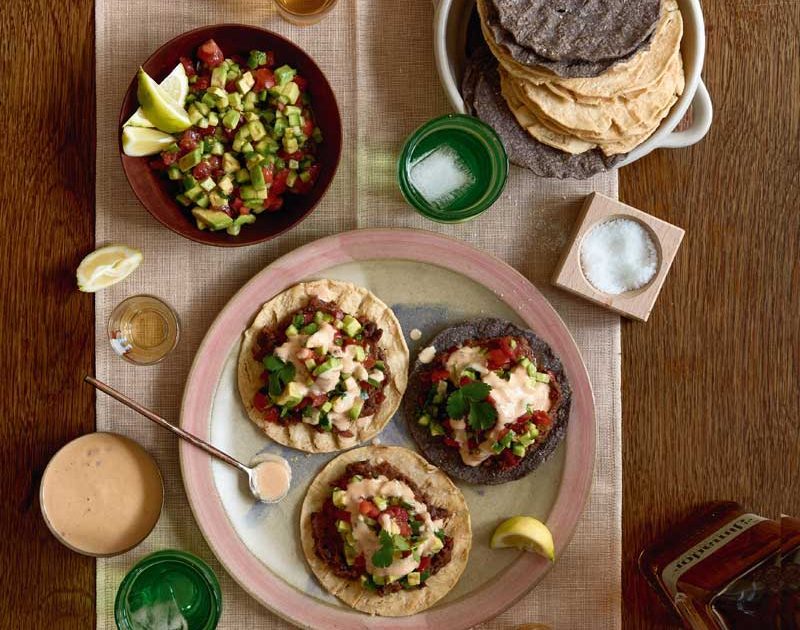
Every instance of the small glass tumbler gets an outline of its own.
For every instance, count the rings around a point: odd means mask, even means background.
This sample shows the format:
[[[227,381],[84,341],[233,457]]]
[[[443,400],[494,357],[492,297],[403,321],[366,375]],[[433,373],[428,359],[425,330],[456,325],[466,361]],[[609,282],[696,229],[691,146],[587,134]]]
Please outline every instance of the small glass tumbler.
[[[216,576],[207,564],[192,554],[175,550],[163,550],[147,556],[132,568],[123,580],[117,592],[115,603],[115,620],[119,630],[137,630],[141,628],[163,628],[181,627],[191,630],[212,630],[216,627],[222,612],[221,590]]]
[[[138,295],[127,298],[116,307],[109,318],[108,327],[109,340],[114,351],[128,362],[138,365],[150,365],[160,362],[176,347],[179,339],[179,322],[176,314],[168,305],[154,296],[146,295]]]
[[[302,26],[309,26],[315,24],[320,21],[330,13],[335,7],[337,0],[273,0],[279,12],[284,19],[294,24]]]

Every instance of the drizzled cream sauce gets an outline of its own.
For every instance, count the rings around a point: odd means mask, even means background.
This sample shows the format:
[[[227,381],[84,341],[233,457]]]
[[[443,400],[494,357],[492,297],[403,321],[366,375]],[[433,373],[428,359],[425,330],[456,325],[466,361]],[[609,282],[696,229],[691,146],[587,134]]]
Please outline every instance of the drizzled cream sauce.
[[[147,536],[158,520],[161,511],[163,496],[162,478],[154,460],[142,447],[133,441],[117,434],[99,432],[85,435],[65,445],[50,461],[42,478],[40,496],[42,512],[51,530],[73,549],[92,555],[111,555],[121,553],[135,546]]]
[[[292,476],[290,465],[285,458],[272,454],[264,454],[253,459],[251,463],[254,469],[252,489],[261,501],[270,502],[276,502],[285,497],[289,490]]]
[[[414,493],[406,484],[398,480],[390,480],[382,475],[374,479],[366,479],[350,483],[346,489],[344,509],[350,513],[350,518],[357,550],[364,554],[367,570],[370,574],[380,576],[390,576],[397,579],[414,571],[419,565],[420,561],[415,559],[413,554],[403,558],[397,558],[387,567],[375,567],[372,561],[372,556],[380,547],[378,533],[372,531],[359,513],[359,504],[361,500],[379,496],[386,498],[396,497],[410,505],[417,514],[423,517],[423,523],[419,529],[423,537],[418,544],[419,556],[429,555],[437,543],[435,532],[443,526],[443,520],[432,520],[426,505],[416,500]],[[379,522],[381,529],[391,534],[400,533],[388,515],[381,515]]]

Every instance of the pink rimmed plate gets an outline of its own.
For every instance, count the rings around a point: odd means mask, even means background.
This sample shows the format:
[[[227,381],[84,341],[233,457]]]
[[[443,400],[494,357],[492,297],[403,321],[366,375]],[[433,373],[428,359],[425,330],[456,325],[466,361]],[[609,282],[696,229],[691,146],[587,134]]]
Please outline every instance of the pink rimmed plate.
[[[589,493],[594,465],[596,433],[593,398],[586,368],[568,329],[544,297],[528,280],[504,262],[461,242],[425,231],[388,229],[354,231],[317,240],[275,261],[251,280],[229,302],[212,325],[198,351],[185,388],[180,425],[246,462],[259,452],[275,452],[288,458],[294,472],[291,492],[280,504],[269,506],[254,503],[242,476],[189,445],[181,442],[180,457],[186,493],[198,524],[215,555],[235,580],[258,601],[290,622],[305,627],[348,630],[355,628],[467,628],[498,615],[526,593],[543,577],[551,565],[540,557],[511,550],[490,550],[487,543],[495,526],[510,515],[529,514],[546,521],[554,535],[557,558],[569,542]],[[264,302],[297,281],[322,277],[346,280],[368,287],[393,308],[405,330],[413,358],[427,339],[443,327],[476,316],[500,316],[532,329],[550,344],[562,361],[574,392],[567,436],[549,460],[530,475],[516,482],[490,487],[461,484],[473,522],[473,546],[468,565],[458,585],[434,607],[415,616],[403,618],[370,617],[347,608],[319,587],[306,565],[299,543],[299,510],[305,491],[313,477],[334,455],[308,455],[270,442],[248,419],[236,391],[236,364],[242,334]],[[414,447],[400,413],[379,436],[382,443]],[[420,342],[408,339],[412,327],[424,332]]]

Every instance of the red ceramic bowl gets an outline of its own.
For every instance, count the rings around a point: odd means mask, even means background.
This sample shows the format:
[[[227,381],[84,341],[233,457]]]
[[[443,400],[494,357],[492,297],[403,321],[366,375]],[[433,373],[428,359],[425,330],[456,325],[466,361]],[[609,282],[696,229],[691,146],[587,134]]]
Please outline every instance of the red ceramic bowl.
[[[175,201],[170,192],[167,180],[149,167],[150,158],[126,156],[122,151],[121,140],[122,125],[138,108],[136,76],[131,82],[121,108],[118,132],[120,154],[123,168],[134,193],[150,214],[165,226],[182,236],[197,242],[218,246],[243,246],[270,240],[301,222],[314,209],[326,192],[338,168],[342,144],[342,129],[340,115],[335,95],[326,77],[311,57],[292,42],[268,30],[242,24],[226,24],[199,28],[180,35],[162,46],[148,58],[142,67],[157,81],[163,80],[183,56],[194,58],[197,48],[208,39],[213,38],[227,56],[238,54],[246,57],[251,49],[274,50],[277,65],[287,64],[297,69],[299,75],[307,79],[316,123],[322,131],[323,143],[319,146],[318,159],[321,169],[315,185],[310,192],[302,195],[286,194],[283,208],[278,212],[260,214],[254,224],[245,226],[236,238],[223,232],[199,231],[187,210]]]

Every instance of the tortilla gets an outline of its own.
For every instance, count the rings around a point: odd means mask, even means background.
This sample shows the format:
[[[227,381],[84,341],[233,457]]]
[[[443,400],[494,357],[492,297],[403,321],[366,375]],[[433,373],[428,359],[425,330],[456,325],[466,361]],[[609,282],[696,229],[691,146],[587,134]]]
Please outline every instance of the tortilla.
[[[660,20],[653,35],[652,41],[648,49],[642,50],[629,60],[615,65],[596,77],[574,78],[557,77],[536,67],[524,66],[512,58],[506,50],[497,44],[484,23],[482,27],[487,44],[504,69],[517,80],[539,84],[547,83],[551,89],[565,97],[570,97],[575,100],[596,103],[600,99],[632,95],[645,90],[657,83],[666,71],[673,56],[680,54],[680,45],[683,33],[683,24],[682,15],[675,0],[665,0]]]
[[[619,59],[637,51],[653,31],[660,15],[660,0],[491,0],[497,14],[498,21],[513,37],[520,46],[532,51],[542,57],[555,61],[580,61],[597,62]]]
[[[488,470],[482,466],[469,466],[463,463],[457,450],[443,444],[441,440],[431,436],[429,429],[418,424],[419,410],[419,401],[424,400],[431,385],[422,376],[428,365],[416,360],[409,379],[409,387],[404,400],[404,412],[410,432],[426,458],[451,476],[470,483],[492,485],[505,483],[528,475],[550,456],[566,434],[571,402],[571,389],[561,362],[554,354],[548,344],[532,332],[500,319],[483,318],[462,323],[443,330],[431,340],[430,344],[436,348],[437,353],[471,340],[508,336],[524,337],[530,344],[539,366],[552,371],[561,390],[561,403],[556,410],[552,428],[545,441],[536,448],[529,451],[517,466],[503,471]]]
[[[362,612],[394,617],[412,615],[428,608],[448,593],[458,581],[466,566],[472,542],[471,522],[467,504],[461,492],[445,474],[427,462],[417,454],[405,448],[382,446],[367,446],[346,452],[328,463],[312,482],[303,501],[300,518],[301,543],[306,560],[322,586],[345,603]],[[450,562],[426,581],[426,587],[381,595],[364,589],[358,581],[336,576],[325,562],[316,555],[310,515],[320,510],[330,491],[330,483],[343,474],[348,464],[365,460],[374,462],[383,460],[393,465],[417,485],[432,504],[447,509],[450,513],[444,528],[446,534],[454,540]]]
[[[593,77],[601,74],[618,63],[628,60],[641,50],[647,47],[658,19],[658,14],[654,19],[651,30],[642,42],[625,55],[594,60],[576,58],[552,59],[520,43],[511,31],[502,24],[496,6],[489,0],[477,0],[477,4],[482,20],[489,32],[487,39],[492,39],[507,52],[509,56],[524,66],[543,68],[561,77]],[[570,37],[563,44],[574,43],[574,39]],[[544,3],[551,4],[545,0],[537,0],[534,4]],[[654,2],[659,6],[659,0],[644,0],[648,2]],[[616,0],[615,4],[625,0]]]
[[[264,305],[244,335],[238,362],[238,388],[245,408],[250,419],[275,441],[286,446],[309,452],[320,453],[344,449],[372,438],[383,429],[397,409],[406,387],[409,355],[402,330],[396,317],[388,306],[368,290],[350,283],[331,280],[318,280],[298,284],[277,295]],[[265,421],[253,404],[253,397],[263,385],[263,365],[253,358],[253,349],[260,331],[266,327],[276,327],[289,315],[305,306],[312,295],[324,300],[336,302],[344,312],[371,320],[384,332],[378,344],[384,351],[392,377],[383,390],[386,398],[369,424],[364,428],[353,425],[354,437],[344,437],[331,433],[318,431],[310,425],[300,422],[286,426]]]
[[[518,123],[501,93],[497,62],[485,47],[477,50],[469,59],[462,89],[468,111],[494,128],[502,140],[510,161],[543,177],[585,179],[614,166],[623,156],[606,157],[601,151],[594,149],[575,155],[570,154],[537,141]]]

